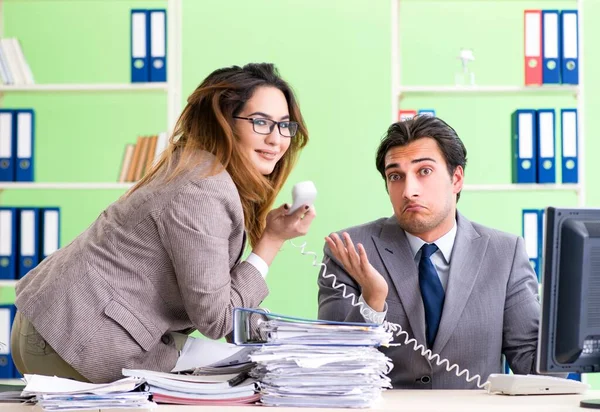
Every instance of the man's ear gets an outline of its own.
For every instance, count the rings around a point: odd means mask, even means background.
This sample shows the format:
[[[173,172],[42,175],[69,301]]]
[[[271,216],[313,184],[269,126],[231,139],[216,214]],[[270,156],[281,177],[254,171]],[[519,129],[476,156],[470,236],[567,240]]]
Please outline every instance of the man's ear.
[[[452,182],[454,189],[454,193],[458,193],[462,190],[464,182],[464,171],[463,167],[459,165],[455,168],[453,173],[452,176]]]

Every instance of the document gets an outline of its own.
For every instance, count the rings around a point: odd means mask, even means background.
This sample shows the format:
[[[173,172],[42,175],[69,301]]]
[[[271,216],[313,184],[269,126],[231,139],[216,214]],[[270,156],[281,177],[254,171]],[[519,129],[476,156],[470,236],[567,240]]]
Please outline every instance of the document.
[[[188,337],[180,356],[172,372],[177,372],[195,369],[205,367],[219,367],[236,365],[250,363],[248,355],[253,349],[248,347],[241,347],[236,345],[218,341]]]

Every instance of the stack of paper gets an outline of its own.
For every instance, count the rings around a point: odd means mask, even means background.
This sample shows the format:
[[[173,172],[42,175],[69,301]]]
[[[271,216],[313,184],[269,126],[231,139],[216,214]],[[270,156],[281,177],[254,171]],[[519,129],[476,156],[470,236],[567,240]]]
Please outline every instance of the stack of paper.
[[[227,374],[222,370],[217,374],[201,374],[206,372],[197,370],[193,373],[169,373],[144,370],[133,370],[123,369],[122,375],[144,379],[148,385],[154,401],[161,403],[196,405],[229,405],[253,403],[259,400],[260,396],[257,392],[257,385],[255,380],[249,377],[248,371],[252,365],[248,364],[243,371]],[[237,366],[232,366],[231,370],[240,368]]]
[[[341,345],[354,346],[358,345],[371,346],[378,346],[382,344],[390,343],[391,335],[381,326],[362,324],[364,325],[336,323],[334,324],[327,323],[307,322],[305,323],[294,318],[290,320],[280,319],[275,318],[263,323],[259,326],[260,332],[267,335],[267,342],[274,344],[331,345]]]
[[[371,407],[381,396],[382,390],[391,387],[390,379],[386,376],[392,368],[392,361],[375,347],[388,344],[392,339],[392,334],[388,332],[380,325],[306,320],[267,313],[264,320],[259,323],[257,334],[266,339],[261,345],[238,325],[239,335],[250,336],[248,342],[258,348],[249,358],[258,365],[251,373],[261,384],[261,403],[271,406],[310,407],[345,407],[362,408]],[[245,317],[239,315],[236,319],[241,320]]]
[[[24,378],[27,383],[22,393],[23,396],[35,396],[35,401],[41,406],[44,411],[73,411],[91,409],[125,408],[123,409],[144,408],[148,409],[157,406],[154,402],[149,401],[150,393],[146,391],[140,391],[140,386],[144,383],[144,379],[132,378],[126,378],[111,383],[101,384],[86,383],[62,378],[39,375],[31,375],[25,374]]]

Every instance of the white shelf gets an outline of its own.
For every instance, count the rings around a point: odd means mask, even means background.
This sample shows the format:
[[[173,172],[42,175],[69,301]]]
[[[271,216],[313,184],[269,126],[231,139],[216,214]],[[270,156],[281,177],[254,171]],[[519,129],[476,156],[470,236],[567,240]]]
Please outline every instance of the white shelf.
[[[540,87],[530,86],[510,86],[506,85],[492,86],[454,86],[401,86],[397,94],[399,96],[407,94],[435,94],[439,93],[450,94],[456,94],[479,93],[513,94],[517,93],[530,94],[559,93],[573,93],[577,94],[579,91],[579,86],[575,85],[538,86]]]
[[[0,93],[15,92],[87,92],[110,91],[150,91],[154,90],[167,91],[169,85],[165,82],[157,82],[153,83],[139,83],[111,84],[107,83],[87,84],[45,84],[23,85],[0,85]]]
[[[570,191],[578,193],[583,188],[578,184],[465,184],[463,187],[463,191],[487,192],[502,192],[517,191],[521,192],[532,191]]]
[[[16,284],[17,280],[0,280],[0,288],[7,287],[14,287]]]
[[[84,189],[95,190],[116,190],[127,189],[133,186],[135,183],[123,183],[101,182],[33,182],[29,183],[11,182],[0,182],[0,190],[19,190],[23,189],[28,190],[32,190],[36,189],[41,190],[80,190]]]
[[[92,190],[113,190],[128,189],[132,187],[135,183],[87,182],[57,182],[53,183],[37,182],[26,183],[12,182],[0,182],[0,190],[83,190],[87,189]],[[523,191],[570,191],[577,192],[581,189],[581,185],[575,184],[464,184],[463,191],[486,191],[490,192]]]

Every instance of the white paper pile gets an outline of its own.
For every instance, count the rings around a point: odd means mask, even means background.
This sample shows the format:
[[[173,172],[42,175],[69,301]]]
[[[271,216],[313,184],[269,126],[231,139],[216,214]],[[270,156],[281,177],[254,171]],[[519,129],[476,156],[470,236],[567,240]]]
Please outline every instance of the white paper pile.
[[[228,374],[224,373],[212,374],[187,374],[169,373],[144,370],[134,370],[122,369],[123,376],[130,376],[144,379],[149,386],[149,390],[153,396],[153,400],[159,403],[198,405],[231,405],[253,403],[258,401],[257,385],[254,379],[249,378],[247,370]]]
[[[322,324],[291,322],[278,319],[268,321],[260,326],[267,337],[267,343],[249,356],[258,365],[250,374],[261,382],[261,403],[271,406],[369,408],[380,398],[383,390],[391,387],[390,379],[386,375],[391,369],[393,362],[375,347],[389,343],[392,337],[383,327],[334,324]]]
[[[35,396],[35,400],[44,411],[71,411],[107,409],[125,409],[142,408],[149,409],[156,407],[155,403],[148,400],[151,393],[139,390],[139,386],[144,383],[144,379],[132,378],[125,378],[114,382],[103,384],[96,384],[80,382],[68,379],[41,375],[33,375],[25,374],[24,378],[27,383],[22,393],[23,396]]]

